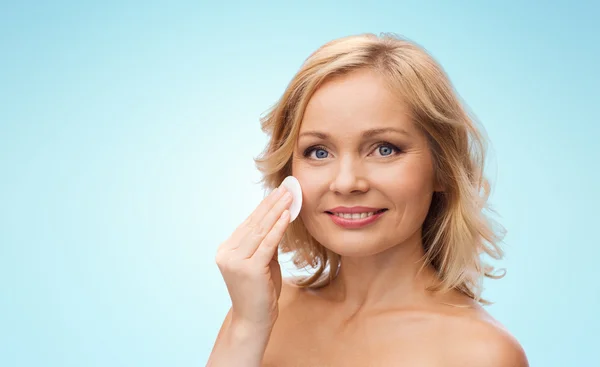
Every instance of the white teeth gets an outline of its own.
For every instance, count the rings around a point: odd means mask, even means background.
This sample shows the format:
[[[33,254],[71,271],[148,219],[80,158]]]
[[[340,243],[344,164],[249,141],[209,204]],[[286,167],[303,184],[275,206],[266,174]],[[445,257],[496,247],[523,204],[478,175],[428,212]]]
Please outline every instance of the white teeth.
[[[334,215],[346,219],[353,219],[351,220],[363,219],[372,216],[376,212],[364,212],[362,213],[334,213]]]

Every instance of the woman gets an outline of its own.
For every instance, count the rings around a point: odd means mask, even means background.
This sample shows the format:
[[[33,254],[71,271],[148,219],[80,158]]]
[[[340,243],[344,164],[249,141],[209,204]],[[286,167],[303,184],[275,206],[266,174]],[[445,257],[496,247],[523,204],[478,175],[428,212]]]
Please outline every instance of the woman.
[[[457,98],[442,68],[419,46],[394,36],[365,34],[342,38],[325,44],[308,58],[279,101],[261,123],[271,138],[262,156],[256,159],[267,189],[276,189],[287,175],[294,175],[302,185],[303,205],[299,218],[290,223],[290,195],[283,188],[273,191],[218,249],[216,260],[230,293],[232,306],[219,333],[207,365],[214,366],[434,366],[519,367],[529,365],[520,344],[482,308],[481,283],[483,276],[496,277],[480,260],[481,253],[499,260],[503,255],[499,245],[504,231],[485,216],[490,185],[483,175],[485,141]],[[283,252],[292,252],[297,267],[310,266],[316,270],[310,278],[283,281],[276,254],[280,245]]]

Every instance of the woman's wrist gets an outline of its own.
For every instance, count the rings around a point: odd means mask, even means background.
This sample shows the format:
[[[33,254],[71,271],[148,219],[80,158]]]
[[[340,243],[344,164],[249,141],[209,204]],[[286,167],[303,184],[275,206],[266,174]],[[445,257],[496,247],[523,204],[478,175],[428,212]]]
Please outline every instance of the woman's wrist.
[[[216,345],[212,355],[207,366],[216,367],[224,366],[231,367],[260,367],[272,330],[272,325],[260,325],[241,320],[232,319],[227,328],[223,339]]]

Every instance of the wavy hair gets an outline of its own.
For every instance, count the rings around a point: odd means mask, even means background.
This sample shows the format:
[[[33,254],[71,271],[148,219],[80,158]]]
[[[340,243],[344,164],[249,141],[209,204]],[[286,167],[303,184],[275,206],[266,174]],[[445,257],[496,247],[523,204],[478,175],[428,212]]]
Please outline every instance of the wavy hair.
[[[454,289],[483,304],[491,303],[481,298],[483,277],[500,278],[504,275],[494,274],[494,268],[482,262],[480,255],[485,254],[496,260],[503,258],[503,251],[499,245],[507,231],[487,215],[486,211],[494,212],[489,205],[490,184],[484,173],[487,142],[472,116],[466,111],[444,70],[427,51],[415,43],[394,34],[384,33],[378,35],[366,33],[336,39],[321,46],[307,58],[287,87],[281,97],[261,118],[261,127],[270,138],[264,150],[254,161],[263,175],[262,182],[268,191],[278,187],[284,178],[291,174],[293,151],[307,103],[317,88],[330,78],[360,69],[368,68],[383,75],[391,91],[409,106],[414,124],[426,135],[432,155],[436,182],[446,191],[434,193],[428,213],[423,223],[422,238],[424,253],[423,266],[432,265],[441,281],[429,290],[442,291]],[[293,253],[292,261],[297,268],[313,268],[313,274],[296,281],[298,286],[315,288],[327,285],[336,277],[340,264],[340,256],[320,244],[309,234],[300,217],[288,227],[281,244],[282,253]]]

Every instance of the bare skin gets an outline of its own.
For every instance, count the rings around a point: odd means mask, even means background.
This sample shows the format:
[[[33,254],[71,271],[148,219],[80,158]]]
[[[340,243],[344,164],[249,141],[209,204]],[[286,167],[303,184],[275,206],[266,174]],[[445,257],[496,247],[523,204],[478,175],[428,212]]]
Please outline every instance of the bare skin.
[[[332,284],[317,290],[301,289],[284,281],[276,307],[267,312],[238,297],[220,333],[212,359],[214,365],[238,350],[252,351],[253,362],[262,352],[261,366],[403,366],[528,367],[524,351],[517,341],[476,302],[457,291],[438,294],[426,289],[440,280],[434,269],[427,266],[419,272],[423,255],[421,228],[428,211],[433,193],[445,189],[435,184],[431,153],[426,138],[411,121],[408,111],[387,90],[380,76],[368,70],[361,70],[326,82],[314,95],[307,106],[293,157],[292,174],[300,181],[303,191],[303,205],[300,217],[309,232],[322,245],[341,255],[340,273]],[[377,221],[363,228],[351,229],[340,227],[332,221],[328,212],[336,206],[364,206],[388,209]],[[253,322],[233,322],[236,313]],[[271,217],[278,217],[283,208]],[[232,271],[236,267],[222,266]],[[235,288],[233,280],[228,286]],[[231,337],[241,333],[244,337]]]
[[[273,329],[263,360],[263,366],[424,366],[479,366],[527,366],[525,356],[517,341],[480,307],[473,302],[465,301],[469,308],[460,308],[439,303],[450,300],[454,302],[463,297],[453,295],[441,296],[408,304],[348,313],[343,302],[330,299],[326,291],[309,291],[284,283],[280,305],[280,316]]]

